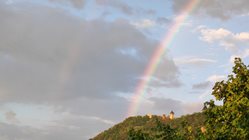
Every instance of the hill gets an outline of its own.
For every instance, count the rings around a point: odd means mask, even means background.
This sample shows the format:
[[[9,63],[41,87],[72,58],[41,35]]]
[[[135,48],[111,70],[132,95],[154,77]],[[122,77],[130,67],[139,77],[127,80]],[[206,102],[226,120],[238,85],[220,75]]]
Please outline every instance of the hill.
[[[240,58],[235,58],[235,65],[233,68],[232,74],[228,75],[228,79],[218,82],[216,82],[213,88],[212,94],[217,101],[221,101],[223,105],[215,105],[215,101],[211,100],[204,103],[204,107],[202,112],[184,116],[172,120],[164,116],[149,116],[142,116],[130,117],[122,122],[103,132],[92,139],[97,140],[159,140],[199,140],[215,140],[213,139],[222,140],[249,140],[249,70],[249,66],[247,66],[242,62]]]
[[[162,137],[168,136],[166,137],[170,138],[171,137],[176,138],[184,137],[181,135],[189,135],[190,138],[192,134],[193,135],[192,137],[199,134],[204,123],[205,119],[204,114],[202,113],[193,113],[195,114],[181,116],[181,117],[171,120],[162,116],[153,115],[151,118],[148,116],[140,116],[130,117],[126,119],[122,122],[103,132],[92,139],[95,140],[111,140],[115,139],[119,140],[136,139],[148,139],[152,139],[157,137],[159,139],[166,139]]]

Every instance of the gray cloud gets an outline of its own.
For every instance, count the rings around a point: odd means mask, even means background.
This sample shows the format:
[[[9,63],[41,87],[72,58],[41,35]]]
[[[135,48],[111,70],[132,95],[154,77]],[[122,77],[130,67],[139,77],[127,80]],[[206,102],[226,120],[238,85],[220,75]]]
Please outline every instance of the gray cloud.
[[[111,7],[116,9],[127,15],[140,15],[138,14],[147,15],[153,15],[157,12],[155,10],[151,9],[145,9],[137,7],[135,7],[135,8],[129,5],[124,2],[115,0],[95,0],[98,5]]]
[[[175,62],[178,66],[185,65],[193,66],[198,67],[203,67],[211,64],[216,63],[216,60],[204,58],[196,57],[181,57],[183,58],[178,58],[174,59]]]
[[[79,19],[69,14],[64,10],[51,8],[34,4],[32,6],[23,4],[7,5],[3,2],[0,2],[0,16],[1,20],[0,25],[0,93],[1,105],[5,103],[21,103],[29,105],[39,105],[56,107],[57,113],[65,112],[69,112],[77,116],[96,116],[94,117],[74,117],[69,119],[65,119],[56,123],[67,127],[61,127],[55,126],[51,128],[46,128],[42,131],[32,127],[7,124],[0,124],[0,138],[10,140],[17,138],[26,140],[55,139],[83,139],[90,134],[105,129],[110,126],[107,120],[116,121],[120,121],[126,114],[126,110],[129,102],[125,99],[118,96],[118,92],[128,93],[133,91],[148,62],[157,43],[149,39],[125,20],[117,20],[110,22],[99,20],[89,20]],[[165,82],[168,87],[175,87],[175,83],[179,83],[178,75],[179,75],[178,69],[170,58],[165,57],[155,74],[155,77]],[[10,113],[6,116],[18,119],[18,113],[16,116]],[[155,86],[163,86],[156,81],[152,81]],[[76,130],[69,130],[69,128],[81,128]]]
[[[124,3],[120,1],[110,0],[95,0],[98,5],[101,5],[113,7],[118,9],[124,13],[128,15],[130,15],[134,14],[134,9],[130,6],[125,3]]]
[[[83,8],[85,3],[85,0],[49,0],[49,1],[58,3],[65,4],[69,3],[75,7],[76,8]]]
[[[197,89],[198,90],[202,89],[206,89],[210,87],[211,83],[210,81],[205,81],[207,82],[204,82],[192,85],[192,89]]]
[[[72,100],[62,101],[59,103],[64,106],[63,107],[56,110],[56,112],[65,112],[67,111],[73,114],[77,115],[96,116],[109,120],[111,120],[115,122],[119,122],[120,121],[126,117],[127,106],[129,105],[129,101],[126,100],[126,99],[119,97],[111,97],[113,98],[105,99],[92,99],[90,100],[86,98],[81,98]]]
[[[63,121],[59,122],[54,126],[47,127],[46,129],[40,129],[27,126],[23,126],[4,123],[0,122],[0,139],[3,140],[53,140],[58,139],[63,140],[67,140],[71,139],[76,140],[82,140],[88,139],[96,135],[96,131],[102,131],[107,128],[111,125],[107,125],[100,121],[99,122],[97,118],[88,118],[80,117],[76,118],[72,117],[73,118],[65,118]]]
[[[166,113],[168,113],[172,110],[178,114],[178,115],[183,113],[182,106],[182,102],[180,101],[171,99],[159,98],[151,97],[153,98],[149,98],[149,101],[150,99],[153,103],[154,101],[154,109],[158,109],[162,110]]]
[[[246,14],[246,16],[249,12],[249,1],[247,0],[239,0],[226,2],[219,0],[201,0],[193,12],[195,14],[202,14],[221,19],[223,20],[228,19],[234,16],[238,15],[242,15]],[[173,0],[173,8],[175,12],[179,12],[192,0]]]
[[[103,131],[108,128],[112,126],[116,123],[122,121],[126,115],[125,113],[127,109],[127,100],[118,99],[103,100],[99,99],[95,100],[83,99],[75,99],[73,100],[61,101],[58,106],[50,106],[38,104],[16,104],[19,106],[31,106],[33,107],[23,108],[25,110],[29,110],[28,113],[24,111],[19,114],[14,113],[8,114],[8,120],[0,122],[0,138],[4,137],[8,140],[11,140],[16,138],[28,140],[34,139],[40,140],[44,139],[49,140],[58,139],[61,137],[66,140],[72,138],[76,140],[81,139],[88,139]],[[13,118],[19,122],[13,122]],[[7,117],[7,113],[5,113],[6,118]],[[6,129],[3,132],[2,129]],[[39,109],[42,107],[44,109]]]
[[[163,17],[158,17],[156,20],[156,22],[160,25],[167,25],[172,21],[170,19]]]
[[[154,79],[153,77],[151,81],[152,81],[151,85],[155,87],[159,86],[164,87],[173,88],[182,86],[182,84],[180,80],[178,79],[180,74],[180,72],[176,66],[173,60],[169,60],[169,58],[165,57],[161,60],[161,63],[159,64],[157,69],[154,75]],[[165,75],[165,71],[168,71],[167,75]]]
[[[166,114],[170,114],[168,113],[172,110],[174,111],[176,116],[180,116],[184,114],[190,114],[192,113],[201,111],[202,107],[203,107],[203,103],[195,102],[197,103],[185,103],[181,101],[173,99],[167,98],[163,98],[153,97],[148,99],[153,102],[153,109],[156,110],[160,110],[161,113],[162,111]]]
[[[137,81],[137,77],[142,73],[144,69],[156,43],[150,40],[124,20],[120,20],[110,23],[101,20],[87,21],[74,18],[67,15],[62,11],[53,9],[37,7],[33,6],[43,12],[42,16],[38,16],[39,13],[31,12],[34,8],[26,7],[18,9],[21,13],[11,9],[13,7],[1,8],[1,13],[6,13],[0,15],[3,22],[0,23],[1,33],[1,55],[2,59],[0,72],[1,78],[0,82],[2,91],[7,94],[1,94],[2,100],[34,100],[38,101],[60,99],[68,99],[82,96],[92,98],[100,98],[107,97],[113,92],[117,92],[121,91],[126,92],[132,91]],[[177,67],[167,58],[162,66],[167,69],[158,70],[158,78],[169,82],[177,79]],[[118,49],[133,48],[137,51],[137,58],[129,57],[118,52]]]
[[[5,117],[6,121],[8,121],[10,123],[18,123],[19,122],[16,117],[16,113],[12,111],[7,111],[9,112],[5,112]]]

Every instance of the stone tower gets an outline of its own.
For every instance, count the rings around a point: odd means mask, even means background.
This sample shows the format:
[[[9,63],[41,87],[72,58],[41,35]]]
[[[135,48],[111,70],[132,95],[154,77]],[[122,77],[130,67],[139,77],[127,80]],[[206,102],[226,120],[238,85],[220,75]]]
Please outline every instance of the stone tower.
[[[147,116],[151,119],[152,118],[152,114],[148,113],[150,114],[145,115]]]
[[[165,114],[162,115],[162,120],[166,120],[167,118]]]
[[[174,112],[172,110],[169,115],[170,120],[173,120],[174,118]]]

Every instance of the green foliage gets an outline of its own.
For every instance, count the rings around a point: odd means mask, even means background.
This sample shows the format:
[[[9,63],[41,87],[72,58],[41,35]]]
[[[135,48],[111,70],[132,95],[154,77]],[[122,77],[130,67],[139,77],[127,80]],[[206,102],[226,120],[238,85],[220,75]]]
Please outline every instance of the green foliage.
[[[182,116],[173,120],[164,119],[160,116],[156,116],[154,115],[151,119],[147,116],[140,116],[127,118],[124,122],[116,125],[108,130],[101,133],[93,139],[96,140],[111,140],[115,139],[120,140],[185,140],[248,140],[249,138],[249,71],[248,66],[244,65],[239,58],[235,58],[235,65],[233,68],[233,74],[228,76],[228,81],[223,81],[217,82],[213,88],[212,94],[218,101],[222,102],[222,105],[215,105],[214,99],[204,103],[203,112],[199,113],[195,113],[191,115]],[[201,127],[203,127],[204,132],[201,131]]]
[[[178,129],[178,133],[185,139],[191,140],[192,139],[199,139],[199,136],[202,135],[200,128],[204,125],[205,119],[205,115],[202,113],[195,113],[191,115],[186,115],[182,116],[179,118],[177,118],[169,123],[171,125]]]
[[[216,106],[213,100],[205,103],[205,114],[207,118],[205,125],[207,130],[207,136],[206,134],[207,139],[238,139],[242,140],[245,139],[249,139],[249,73],[248,66],[244,65],[239,58],[235,58],[235,65],[233,68],[233,74],[228,76],[228,80],[226,81],[217,82],[213,88],[212,96],[213,94],[216,99],[223,102],[223,105],[219,106]]]
[[[177,130],[176,128],[172,128],[169,124],[166,124],[159,120],[159,117],[155,117],[153,121],[154,121],[155,124],[156,125],[147,130],[145,129],[140,129],[136,131],[132,128],[128,133],[128,140],[155,140],[153,139],[162,140],[177,140],[181,139],[181,137],[178,132],[177,134]]]
[[[135,131],[133,128],[129,130],[128,133],[128,140],[150,140],[150,138],[148,134],[147,133],[143,133],[141,130]]]
[[[151,119],[147,116],[144,116],[130,117],[121,123],[116,125],[108,130],[101,133],[93,139],[96,140],[111,140],[115,139],[122,140],[173,140],[182,140],[189,139],[191,138],[187,138],[182,134],[186,134],[186,136],[193,137],[197,137],[194,135],[197,135],[200,128],[204,123],[204,115],[201,113],[195,113],[191,115],[186,115],[176,119],[172,120],[167,119],[167,120],[164,119],[160,116],[156,116],[154,115]],[[185,128],[190,127],[192,128],[191,133]],[[185,121],[186,123],[185,127],[182,127],[182,122]]]
[[[111,140],[115,139],[122,140],[127,140],[128,138],[128,133],[130,133],[130,135],[136,134],[138,130],[144,127],[145,127],[146,124],[149,125],[151,125],[151,118],[150,120],[148,116],[138,116],[134,117],[130,117],[123,121],[123,122],[118,124],[107,130],[101,133],[93,139],[96,140]]]

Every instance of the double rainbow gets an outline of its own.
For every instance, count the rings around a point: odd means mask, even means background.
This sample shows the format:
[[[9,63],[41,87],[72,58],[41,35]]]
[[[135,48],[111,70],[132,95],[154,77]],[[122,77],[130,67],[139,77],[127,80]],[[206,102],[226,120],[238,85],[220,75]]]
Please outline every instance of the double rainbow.
[[[171,44],[175,36],[182,26],[185,20],[187,19],[190,12],[193,11],[198,4],[200,0],[190,0],[190,2],[186,5],[182,11],[179,16],[176,17],[173,23],[170,27],[168,32],[166,34],[162,41],[160,43],[156,50],[154,52],[144,72],[142,77],[143,77],[139,82],[136,88],[135,87],[134,95],[132,98],[131,104],[130,104],[127,115],[130,116],[134,115],[136,114],[140,104],[142,98],[148,86],[152,76],[157,68],[164,54],[165,54],[166,48],[168,48]]]

